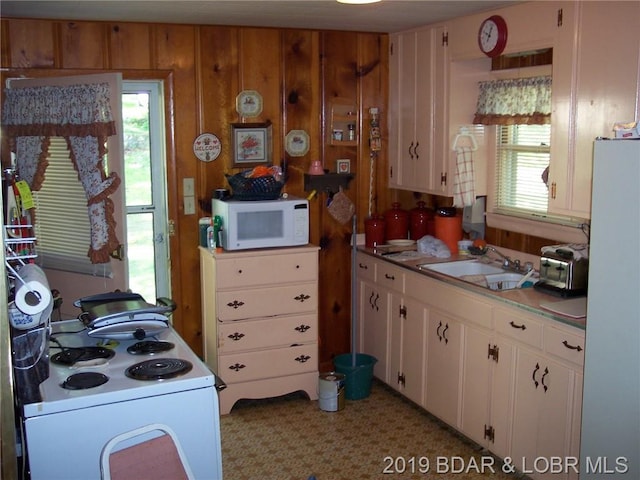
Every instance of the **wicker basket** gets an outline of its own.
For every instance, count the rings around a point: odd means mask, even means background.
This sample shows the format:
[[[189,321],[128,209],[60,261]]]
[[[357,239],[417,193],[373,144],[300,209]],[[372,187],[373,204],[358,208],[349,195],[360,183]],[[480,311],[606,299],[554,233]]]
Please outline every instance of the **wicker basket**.
[[[274,200],[278,198],[284,185],[282,182],[279,182],[271,175],[253,178],[245,177],[243,172],[235,175],[226,175],[227,180],[232,190],[232,198],[239,200],[253,201],[260,200]]]

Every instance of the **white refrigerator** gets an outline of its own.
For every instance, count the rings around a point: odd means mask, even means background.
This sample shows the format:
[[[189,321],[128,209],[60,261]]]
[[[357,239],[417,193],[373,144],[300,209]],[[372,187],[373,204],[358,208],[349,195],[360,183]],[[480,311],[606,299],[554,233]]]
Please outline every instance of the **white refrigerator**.
[[[581,443],[581,479],[640,479],[640,140],[597,139],[594,146],[594,152],[590,252]]]

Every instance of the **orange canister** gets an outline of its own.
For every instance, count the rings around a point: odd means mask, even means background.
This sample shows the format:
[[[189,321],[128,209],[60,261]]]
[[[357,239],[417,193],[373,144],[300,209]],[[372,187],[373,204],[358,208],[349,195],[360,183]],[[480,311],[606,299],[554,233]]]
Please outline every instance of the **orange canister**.
[[[373,215],[365,220],[365,246],[368,248],[374,248],[385,243],[385,221],[383,217],[379,215]]]
[[[435,217],[435,236],[446,244],[452,255],[458,255],[458,241],[462,239],[463,234],[462,229],[462,217],[456,214],[451,216],[449,213],[446,214],[438,212]]]
[[[434,235],[434,212],[431,210],[426,208],[424,200],[417,202],[417,207],[413,208],[409,213],[409,238],[417,241],[418,240],[426,235]]]
[[[386,212],[384,216],[386,225],[385,226],[385,237],[386,241],[394,239],[408,239],[409,213],[401,208],[401,204],[398,202],[394,202],[391,209]]]

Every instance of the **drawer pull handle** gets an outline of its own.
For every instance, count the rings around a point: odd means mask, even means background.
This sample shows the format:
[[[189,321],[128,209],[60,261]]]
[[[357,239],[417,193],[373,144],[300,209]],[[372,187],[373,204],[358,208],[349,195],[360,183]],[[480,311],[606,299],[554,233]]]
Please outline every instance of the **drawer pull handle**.
[[[235,341],[238,341],[244,337],[245,335],[241,333],[236,332],[227,336],[229,338]]]
[[[442,338],[444,338],[445,342],[445,344],[448,344],[448,338],[446,336],[446,332],[448,331],[449,327],[448,323],[447,323],[442,333]]]
[[[443,338],[440,333],[440,328],[442,328],[442,322],[439,322],[439,324],[436,331],[437,335],[439,339],[439,341],[442,341],[442,337]]]
[[[541,378],[541,382],[544,388],[545,393],[547,392],[548,388],[548,387],[545,383],[545,378],[549,373],[548,367],[545,367],[544,373],[543,374]]]
[[[244,302],[236,300],[232,301],[234,302],[227,303],[227,307],[228,306],[232,308],[237,309],[245,304],[244,303]]]
[[[300,356],[295,358],[295,360],[301,363],[304,363],[308,361],[311,357],[306,355],[300,355]]]
[[[523,325],[518,325],[516,324],[512,321],[510,321],[510,325],[514,328],[517,329],[526,330],[526,325],[522,324]]]
[[[293,328],[297,331],[301,333],[303,333],[310,329],[311,327],[307,325],[301,324],[300,326]]]
[[[565,339],[562,343],[565,347],[569,349],[576,350],[579,352],[582,351],[582,347],[579,345],[576,346],[570,345]]]
[[[229,366],[229,369],[233,370],[237,372],[242,369],[246,367],[244,366],[246,365],[237,363],[236,364]]]
[[[309,295],[303,294],[297,295],[299,296],[294,297],[294,299],[301,302],[301,303],[311,298]]]
[[[360,269],[368,270],[368,265],[360,263],[358,264],[360,265],[358,265]]]
[[[395,276],[393,275],[385,274],[385,278],[392,280],[395,280]]]
[[[376,296],[374,301],[374,305],[373,305],[376,311],[379,311],[379,307],[377,303],[380,297],[379,294],[376,293]]]
[[[536,365],[533,371],[532,378],[536,388],[538,387],[539,383],[537,379],[536,378],[536,374],[540,368],[539,364],[537,362]]]

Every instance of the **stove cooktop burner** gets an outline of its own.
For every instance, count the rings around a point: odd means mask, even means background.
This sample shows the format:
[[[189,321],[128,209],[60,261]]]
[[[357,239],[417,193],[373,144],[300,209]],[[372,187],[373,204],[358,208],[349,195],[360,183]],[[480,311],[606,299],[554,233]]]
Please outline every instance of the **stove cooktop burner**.
[[[70,366],[75,364],[81,362],[99,359],[103,359],[108,360],[115,356],[115,351],[102,347],[86,347],[68,348],[51,356],[50,360],[54,363],[64,365]]]
[[[187,373],[194,367],[191,363],[185,360],[170,358],[159,358],[146,361],[133,365],[126,369],[125,373],[128,377],[139,380],[159,380],[173,378]]]
[[[108,381],[108,377],[103,374],[95,372],[80,372],[70,376],[61,384],[62,388],[70,390],[82,390],[96,387],[102,385]]]
[[[154,354],[168,351],[174,348],[175,345],[173,343],[165,341],[160,341],[146,340],[135,343],[127,348],[127,352],[134,355],[154,355]]]

